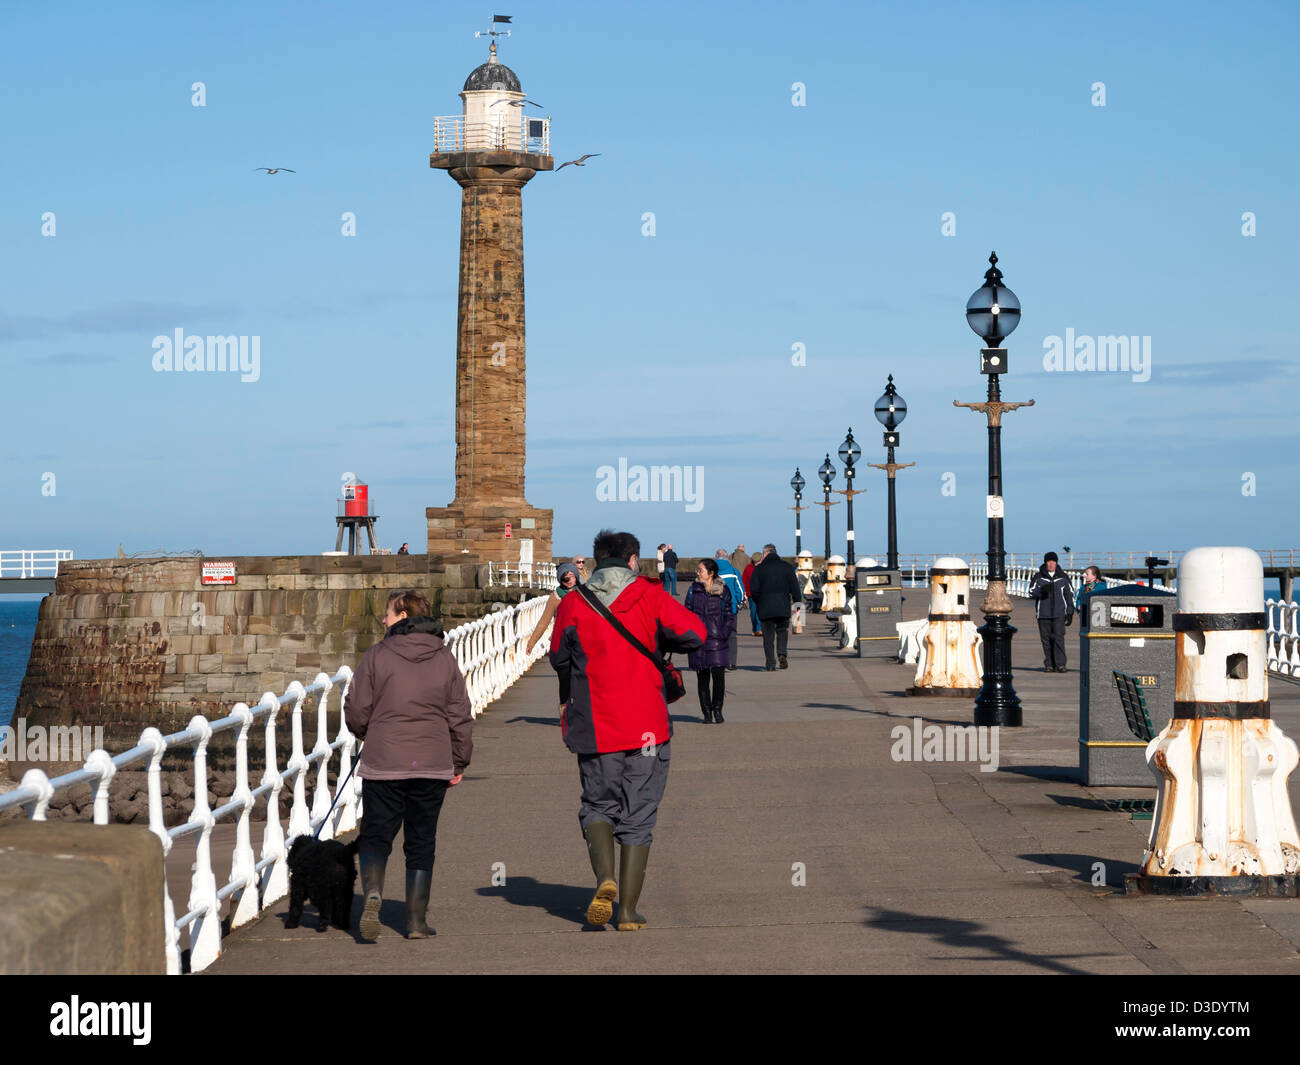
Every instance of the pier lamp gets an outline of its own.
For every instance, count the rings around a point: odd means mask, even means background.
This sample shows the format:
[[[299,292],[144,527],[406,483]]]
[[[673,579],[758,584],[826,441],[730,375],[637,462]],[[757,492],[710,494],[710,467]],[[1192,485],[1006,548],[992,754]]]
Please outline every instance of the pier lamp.
[[[790,480],[790,485],[795,494],[795,506],[791,509],[795,510],[796,557],[801,550],[801,523],[799,515],[804,508],[801,505],[802,491],[806,483],[797,466],[794,477]]]
[[[824,500],[816,504],[824,507],[825,523],[825,552],[824,559],[828,560],[831,554],[829,507],[837,504],[830,500],[831,487],[836,471],[835,466],[830,462],[828,452],[818,472],[819,477],[823,484]]]
[[[874,410],[875,416],[884,427],[883,444],[887,450],[887,460],[885,464],[867,464],[874,468],[886,470],[888,479],[888,546],[887,569],[898,570],[895,487],[895,475],[897,470],[915,465],[915,463],[896,464],[894,450],[899,445],[900,435],[897,430],[907,415],[907,405],[901,396],[897,394],[892,375],[889,375],[885,391],[876,402]]]
[[[987,418],[989,469],[986,509],[989,542],[987,592],[981,608],[987,620],[979,630],[983,638],[985,666],[981,690],[975,701],[974,724],[1018,727],[1022,724],[1021,703],[1013,688],[1011,648],[1015,628],[1010,625],[1012,606],[1006,591],[1004,515],[1000,437],[1002,415],[1023,406],[1032,406],[1034,402],[1002,402],[1000,394],[1000,376],[1007,371],[1007,350],[1001,345],[1020,323],[1020,303],[1014,293],[1002,283],[1002,273],[997,267],[997,255],[992,253],[982,286],[968,299],[965,314],[971,329],[984,340],[979,371],[987,377],[987,399],[980,403],[953,403],[984,414]]]
[[[854,467],[861,454],[860,446],[855,441],[850,427],[845,440],[838,449],[838,455],[844,465],[844,472],[846,480],[846,489],[836,491],[846,496],[847,505],[846,560],[846,593],[851,598],[856,591],[855,551],[852,500],[854,495],[863,493],[867,489],[857,490],[853,488]]]

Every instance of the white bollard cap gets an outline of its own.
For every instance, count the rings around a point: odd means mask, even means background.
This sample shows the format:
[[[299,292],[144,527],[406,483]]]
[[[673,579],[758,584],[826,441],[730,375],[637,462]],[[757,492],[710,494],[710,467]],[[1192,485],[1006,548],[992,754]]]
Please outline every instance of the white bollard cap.
[[[1178,568],[1177,611],[1181,613],[1208,614],[1237,614],[1258,613],[1264,610],[1263,569],[1261,558],[1252,549],[1239,547],[1201,547],[1189,551],[1183,555]]]
[[[841,555],[836,554],[831,556],[827,561],[827,565],[845,565],[845,560]]]
[[[932,566],[932,570],[949,571],[956,570],[969,571],[969,566],[967,562],[962,559],[950,556],[946,556],[941,558],[936,559]]]
[[[879,564],[876,559],[867,557],[869,558],[861,558],[856,560],[856,568],[873,568],[878,566]]]

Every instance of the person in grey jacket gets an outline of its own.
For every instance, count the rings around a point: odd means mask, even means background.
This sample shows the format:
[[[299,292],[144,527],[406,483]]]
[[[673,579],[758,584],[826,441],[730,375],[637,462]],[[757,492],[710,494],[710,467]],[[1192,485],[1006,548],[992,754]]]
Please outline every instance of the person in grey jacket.
[[[428,599],[419,591],[397,591],[390,594],[385,615],[386,638],[368,649],[357,665],[346,706],[346,724],[364,743],[357,772],[362,782],[363,816],[357,843],[364,904],[360,930],[363,940],[377,939],[386,865],[397,830],[403,829],[406,866],[407,939],[423,939],[433,933],[426,923],[439,814],[448,787],[459,784],[472,755],[472,720],[470,699],[454,654],[444,643],[441,621],[433,617]]]
[[[1068,576],[1059,568],[1058,555],[1049,551],[1044,557],[1044,562],[1031,583],[1028,596],[1036,602],[1036,614],[1044,656],[1044,672],[1067,672],[1064,631],[1072,621],[1075,610],[1075,599]]]

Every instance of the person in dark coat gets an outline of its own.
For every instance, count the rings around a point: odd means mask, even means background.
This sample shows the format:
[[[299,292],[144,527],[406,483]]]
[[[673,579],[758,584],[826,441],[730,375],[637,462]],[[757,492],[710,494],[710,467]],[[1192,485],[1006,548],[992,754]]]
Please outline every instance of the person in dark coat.
[[[751,597],[757,605],[758,615],[761,621],[765,656],[765,671],[775,671],[779,656],[779,669],[788,668],[787,649],[789,626],[792,606],[802,602],[802,593],[794,567],[780,558],[774,545],[766,544],[763,549],[763,557],[751,576],[750,585]]]
[[[677,576],[678,556],[674,549],[672,544],[668,544],[664,553],[663,560],[664,566],[663,581],[665,588],[672,597],[677,595]]]
[[[729,662],[729,645],[736,629],[736,616],[729,588],[720,577],[717,561],[705,559],[701,561],[696,570],[696,579],[686,593],[685,607],[703,620],[707,635],[704,645],[689,654],[688,666],[697,672],[697,684],[704,723],[724,723],[722,712],[725,693],[725,672]]]
[[[357,773],[362,781],[363,814],[357,842],[364,906],[359,928],[363,939],[374,940],[380,932],[379,916],[387,861],[398,829],[403,829],[406,866],[407,939],[423,939],[433,933],[426,923],[439,815],[448,788],[459,784],[472,756],[472,705],[454,653],[445,645],[442,626],[424,594],[415,590],[390,593],[385,616],[386,637],[366,651],[356,668],[344,713],[348,728],[364,742]]]
[[[1048,552],[1030,586],[1029,595],[1036,603],[1036,614],[1044,656],[1044,672],[1068,672],[1064,642],[1064,628],[1071,624],[1075,609],[1075,599],[1068,576],[1059,567],[1058,555],[1054,552]]]

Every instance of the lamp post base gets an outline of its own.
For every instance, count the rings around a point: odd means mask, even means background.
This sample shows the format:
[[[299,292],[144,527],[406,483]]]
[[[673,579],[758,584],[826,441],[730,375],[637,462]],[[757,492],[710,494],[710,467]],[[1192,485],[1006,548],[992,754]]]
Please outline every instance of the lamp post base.
[[[974,724],[978,726],[1020,727],[1022,723],[1021,703],[1013,688],[1011,656],[1011,640],[1017,630],[1010,623],[1008,613],[986,613],[986,623],[978,630],[983,639],[985,666],[980,692],[975,701]],[[990,599],[997,600],[994,583],[990,582]],[[997,585],[997,590],[1005,598],[1003,585]],[[991,605],[986,598],[985,610]]]

